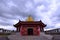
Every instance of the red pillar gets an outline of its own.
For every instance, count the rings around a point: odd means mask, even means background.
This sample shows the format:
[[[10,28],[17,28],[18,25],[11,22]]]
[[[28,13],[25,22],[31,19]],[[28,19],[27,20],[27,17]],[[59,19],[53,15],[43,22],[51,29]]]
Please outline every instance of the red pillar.
[[[38,27],[38,35],[40,35],[40,27]]]

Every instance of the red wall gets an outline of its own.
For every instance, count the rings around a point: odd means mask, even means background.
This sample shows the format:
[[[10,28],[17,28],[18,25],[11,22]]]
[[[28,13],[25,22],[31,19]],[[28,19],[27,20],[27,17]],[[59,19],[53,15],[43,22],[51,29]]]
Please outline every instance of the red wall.
[[[31,27],[21,27],[20,32],[21,35],[28,35],[28,33],[27,29]],[[37,27],[32,27],[33,29],[33,35],[39,35],[40,33],[40,29]]]

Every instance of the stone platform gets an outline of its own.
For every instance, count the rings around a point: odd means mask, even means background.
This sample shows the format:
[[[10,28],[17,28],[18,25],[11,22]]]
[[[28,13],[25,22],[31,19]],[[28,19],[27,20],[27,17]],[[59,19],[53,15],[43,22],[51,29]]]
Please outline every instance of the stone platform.
[[[52,40],[53,36],[44,34],[42,31],[39,36],[21,36],[19,32],[13,35],[8,36],[9,40]]]

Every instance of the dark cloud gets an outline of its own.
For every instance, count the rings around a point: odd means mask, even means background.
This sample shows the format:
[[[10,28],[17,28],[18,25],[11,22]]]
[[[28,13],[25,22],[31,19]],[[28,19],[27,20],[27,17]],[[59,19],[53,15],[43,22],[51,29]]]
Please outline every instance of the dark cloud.
[[[28,12],[23,11],[26,10],[25,5],[26,2],[23,0],[24,1],[20,0],[16,1],[18,0],[15,0],[11,1],[13,0],[6,0],[8,1],[4,0],[0,0],[0,19],[3,21],[0,21],[0,25],[7,26],[7,25],[11,25],[14,24],[10,21],[14,19],[17,20],[21,19],[16,17],[20,17],[20,16],[24,18],[30,15],[33,17],[35,18],[35,16],[33,13],[35,13],[33,11],[35,10],[31,10]],[[14,5],[18,5],[16,7],[12,5],[12,6],[8,4],[9,2],[13,3]],[[12,7],[9,7],[10,6]],[[8,22],[8,20],[9,20],[9,21]],[[34,16],[33,16],[33,15],[34,15]]]
[[[11,23],[1,22],[0,21],[0,25],[7,26],[11,26],[12,24]]]
[[[60,11],[59,10],[60,10],[60,7],[59,7],[56,5],[56,7],[58,7],[57,11],[52,10],[54,9],[55,5],[53,5],[53,3],[52,3],[53,1],[46,1],[46,0],[0,0],[0,20],[2,20],[2,21],[0,21],[0,25],[7,26],[7,25],[13,25],[13,23],[11,22],[12,20],[19,20],[20,19],[21,20],[22,17],[23,19],[29,16],[30,15],[36,20],[40,19],[39,20],[42,19],[47,22],[44,23],[51,24],[51,21],[53,21],[53,23],[57,20],[59,22],[60,19]],[[52,13],[50,18],[50,15],[48,16],[49,13]],[[50,26],[46,27],[49,28]],[[53,18],[56,17],[56,19]],[[43,7],[41,7],[43,5]],[[45,18],[47,16],[47,18]],[[49,21],[50,23],[48,23]],[[54,1],[55,2],[56,0]],[[45,19],[42,18],[45,18]],[[38,7],[40,7],[38,8]],[[47,19],[45,20],[45,19]],[[52,19],[50,20],[50,19]],[[56,3],[57,4],[57,3]],[[51,7],[50,7],[51,6]],[[43,8],[44,7],[44,8]],[[53,9],[52,8],[53,8]],[[54,13],[54,14],[53,14]],[[48,18],[49,18],[49,19]]]

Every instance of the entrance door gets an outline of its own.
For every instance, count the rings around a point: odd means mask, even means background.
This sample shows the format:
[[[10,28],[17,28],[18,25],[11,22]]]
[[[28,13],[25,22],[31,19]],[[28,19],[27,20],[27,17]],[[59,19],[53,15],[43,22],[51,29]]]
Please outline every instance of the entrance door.
[[[28,35],[33,35],[33,29],[32,28],[28,28]]]

